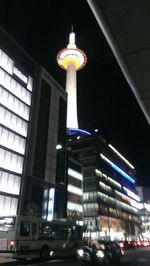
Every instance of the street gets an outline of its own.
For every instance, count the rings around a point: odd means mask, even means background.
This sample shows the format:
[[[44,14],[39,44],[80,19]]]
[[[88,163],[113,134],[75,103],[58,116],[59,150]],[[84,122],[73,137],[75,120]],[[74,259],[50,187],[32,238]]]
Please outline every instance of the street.
[[[126,251],[125,255],[122,261],[122,265],[125,266],[129,266],[133,265],[138,266],[149,266],[150,264],[150,247],[144,247],[140,248],[137,248],[132,250]]]
[[[150,264],[150,247],[144,247],[142,248],[138,248],[126,251],[121,264],[123,266],[134,266],[132,265],[139,266],[149,266]],[[15,262],[17,261],[11,262],[13,261],[8,262],[4,262],[4,259],[1,263],[0,261],[0,265],[9,266],[16,266],[14,265],[21,266],[71,266],[79,266],[79,264],[71,259],[59,259],[55,260],[51,260],[46,262],[39,262],[39,260],[34,261],[20,262],[21,261]]]

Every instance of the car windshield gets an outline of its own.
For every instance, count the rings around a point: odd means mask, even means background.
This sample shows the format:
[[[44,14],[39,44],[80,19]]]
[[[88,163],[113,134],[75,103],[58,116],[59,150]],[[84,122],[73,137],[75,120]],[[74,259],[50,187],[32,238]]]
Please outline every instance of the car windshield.
[[[0,231],[10,231],[15,230],[15,219],[16,221],[15,217],[0,217]]]

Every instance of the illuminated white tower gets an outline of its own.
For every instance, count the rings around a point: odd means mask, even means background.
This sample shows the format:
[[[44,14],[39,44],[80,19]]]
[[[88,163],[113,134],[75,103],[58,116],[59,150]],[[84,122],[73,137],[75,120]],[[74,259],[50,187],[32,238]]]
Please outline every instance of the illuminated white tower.
[[[69,36],[69,43],[66,48],[65,48],[58,53],[57,57],[57,61],[60,67],[67,71],[66,82],[66,90],[68,94],[67,109],[67,128],[73,128],[78,129],[77,107],[77,87],[76,82],[77,84],[76,77],[76,71],[81,69],[85,66],[87,59],[87,58],[84,52],[76,47],[75,40],[75,33],[71,32]]]

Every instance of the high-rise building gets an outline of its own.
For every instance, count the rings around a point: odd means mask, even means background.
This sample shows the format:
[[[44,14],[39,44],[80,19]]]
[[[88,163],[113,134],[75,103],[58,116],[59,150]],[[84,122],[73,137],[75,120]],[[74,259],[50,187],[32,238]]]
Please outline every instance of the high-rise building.
[[[98,134],[84,136],[78,133],[75,135],[68,135],[68,147],[71,151],[73,157],[83,165],[83,208],[84,222],[86,225],[89,232],[93,238],[98,237],[102,237],[114,239],[121,239],[128,238],[139,235],[141,222],[139,215],[139,211],[141,207],[139,195],[136,190],[136,178],[134,166],[110,144]]]
[[[60,67],[67,71],[66,82],[66,90],[68,94],[67,107],[67,128],[74,128],[78,129],[78,125],[77,106],[77,88],[76,71],[81,69],[85,66],[87,59],[85,54],[82,50],[78,49],[75,43],[75,33],[71,32],[69,36],[69,42],[68,46],[59,52],[57,56],[57,61]]]
[[[34,108],[32,119],[31,128],[32,136],[30,136],[31,143],[30,144],[30,154],[32,154],[31,159],[28,155],[27,183],[27,187],[30,183],[30,190],[28,190],[28,204],[31,209],[34,206],[38,207],[38,212],[42,213],[42,217],[49,220],[53,218],[53,211],[54,213],[54,217],[64,217],[66,214],[66,174],[66,124],[67,96],[65,91],[52,77],[43,67],[39,67],[37,76],[38,78],[36,85],[36,98],[34,99],[33,110]]]
[[[67,100],[67,95],[64,89],[50,76],[46,70],[38,65],[1,27],[0,30],[0,178],[0,215],[15,215],[21,213],[26,213],[35,214],[43,217],[50,221],[53,217],[64,217],[66,212],[66,154],[66,122]]]
[[[23,51],[1,27],[0,30],[0,177],[0,215],[14,215],[20,211],[20,200],[23,190],[22,188],[25,177],[26,160],[29,149],[30,120],[32,114],[33,86],[35,78],[36,64],[32,58]]]

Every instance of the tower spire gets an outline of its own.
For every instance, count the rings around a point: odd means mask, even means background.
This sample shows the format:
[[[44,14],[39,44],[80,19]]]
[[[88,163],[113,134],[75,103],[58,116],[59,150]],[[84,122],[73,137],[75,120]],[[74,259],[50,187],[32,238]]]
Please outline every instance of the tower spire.
[[[73,31],[73,24],[71,27],[72,31],[69,35],[69,43],[66,48],[60,51],[57,56],[57,61],[60,67],[62,67],[67,72],[66,81],[66,90],[68,94],[67,107],[67,128],[73,128],[78,129],[77,107],[77,96],[76,75],[76,71],[81,69],[85,66],[87,59],[85,54],[82,50],[78,49],[75,43],[75,34]]]
[[[76,49],[77,48],[75,42],[75,33],[73,31],[73,24],[71,27],[72,31],[69,35],[69,45],[68,43],[67,48],[72,49]]]

